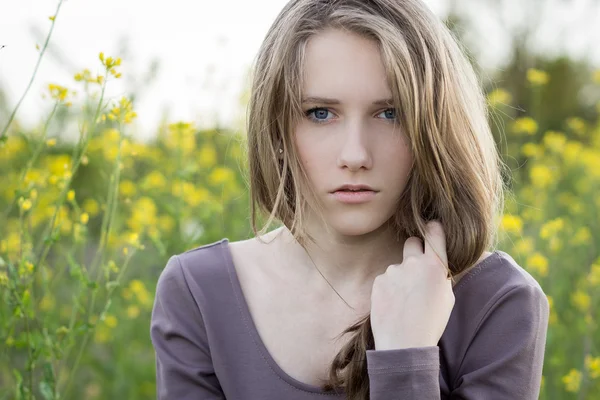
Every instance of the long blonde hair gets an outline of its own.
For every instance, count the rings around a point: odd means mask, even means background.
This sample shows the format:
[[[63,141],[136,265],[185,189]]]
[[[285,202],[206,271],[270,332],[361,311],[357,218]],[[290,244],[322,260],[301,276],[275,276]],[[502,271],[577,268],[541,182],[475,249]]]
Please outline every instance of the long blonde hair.
[[[306,44],[311,37],[328,28],[344,29],[372,40],[379,46],[396,108],[403,111],[398,114],[400,127],[410,140],[414,162],[406,188],[399,200],[397,211],[389,222],[399,237],[417,236],[423,238],[427,221],[437,219],[443,224],[447,240],[448,266],[453,276],[474,265],[485,251],[498,245],[497,230],[504,203],[503,163],[500,158],[489,126],[486,98],[475,72],[458,41],[440,19],[433,14],[421,0],[291,0],[279,14],[265,37],[256,60],[247,117],[247,131],[252,228],[257,237],[263,235],[274,220],[280,220],[301,244],[313,239],[302,224],[309,205],[323,221],[322,209],[295,150],[292,132],[297,121],[301,118],[302,78]],[[355,333],[331,363],[329,381],[321,387],[326,390],[342,388],[350,400],[368,399],[369,389],[365,351],[375,347],[368,315],[341,333]],[[268,218],[260,233],[256,228],[258,210],[267,214]],[[282,157],[278,156],[280,146],[284,151]]]

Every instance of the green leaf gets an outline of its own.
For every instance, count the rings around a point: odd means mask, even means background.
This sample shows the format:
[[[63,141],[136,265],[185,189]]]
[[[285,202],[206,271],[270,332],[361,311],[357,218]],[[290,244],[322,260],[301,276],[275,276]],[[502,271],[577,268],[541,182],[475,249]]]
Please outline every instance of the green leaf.
[[[43,381],[39,383],[39,388],[42,395],[45,400],[55,400],[55,397],[53,391],[51,387],[46,381]]]

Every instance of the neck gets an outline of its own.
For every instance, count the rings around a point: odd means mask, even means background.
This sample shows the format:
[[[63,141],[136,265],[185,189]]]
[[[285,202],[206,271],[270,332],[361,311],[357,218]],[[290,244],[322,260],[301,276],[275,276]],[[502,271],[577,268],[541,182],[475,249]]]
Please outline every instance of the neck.
[[[281,254],[291,261],[291,267],[299,270],[305,282],[317,291],[321,288],[328,293],[332,292],[324,277],[344,299],[350,301],[355,296],[370,295],[373,281],[377,275],[384,273],[389,265],[402,263],[403,241],[398,241],[395,235],[385,223],[380,229],[365,234],[352,236],[337,234],[330,236],[323,228],[308,226],[308,231],[314,239],[314,243],[309,241],[305,246],[306,250],[297,242],[286,227],[278,228],[280,234],[279,247]]]

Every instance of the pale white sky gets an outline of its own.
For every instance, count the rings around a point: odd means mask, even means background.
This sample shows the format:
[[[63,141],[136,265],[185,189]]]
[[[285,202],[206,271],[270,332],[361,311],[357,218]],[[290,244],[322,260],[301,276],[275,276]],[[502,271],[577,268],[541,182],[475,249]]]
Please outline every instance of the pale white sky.
[[[47,51],[33,86],[16,117],[25,125],[31,127],[47,114],[51,103],[40,96],[48,83],[56,83],[76,89],[73,74],[85,68],[99,68],[98,52],[123,58],[122,71],[130,80],[112,81],[107,95],[117,98],[129,91],[132,85],[142,81],[152,60],[157,58],[161,64],[155,81],[150,85],[145,85],[135,105],[139,116],[135,126],[136,136],[142,139],[152,137],[164,110],[168,110],[171,122],[179,120],[194,121],[198,126],[231,125],[243,112],[238,103],[243,81],[268,28],[287,0],[243,0],[209,1],[172,0],[165,2],[142,0],[67,0],[63,4],[56,23],[52,39],[53,51]],[[55,12],[58,0],[0,0],[0,45],[6,45],[0,52],[0,84],[8,93],[10,104],[15,105],[29,81],[38,55],[35,44],[41,44],[51,24],[47,17]],[[589,56],[600,68],[600,25],[593,26],[594,17],[585,6],[590,0],[576,0],[568,7],[558,0],[548,0],[555,4],[536,35],[535,49],[548,52],[568,51],[575,58]],[[478,60],[482,65],[491,68],[506,58],[508,49],[501,32],[478,0],[462,0],[467,14],[473,16],[479,27],[469,34],[481,42],[482,57]],[[447,0],[423,0],[438,16],[443,17],[447,10]],[[514,6],[507,17],[517,23],[522,19],[524,3],[531,1],[513,0]],[[600,10],[596,8],[596,21],[600,20]],[[121,50],[126,48],[130,51],[126,57]],[[0,121],[1,129],[6,121]]]

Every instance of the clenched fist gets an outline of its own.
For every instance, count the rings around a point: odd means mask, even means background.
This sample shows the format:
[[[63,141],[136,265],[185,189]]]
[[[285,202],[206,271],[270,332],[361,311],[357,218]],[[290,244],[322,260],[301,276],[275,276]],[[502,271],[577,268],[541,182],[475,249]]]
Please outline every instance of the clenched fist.
[[[402,264],[391,264],[384,273],[376,277],[373,284],[371,296],[371,324],[375,341],[375,350],[399,349],[414,347],[436,346],[448,322],[455,301],[452,289],[452,282],[448,277],[446,245],[445,233],[441,224],[437,221],[430,221],[427,225],[426,239],[425,243],[417,237],[410,237],[404,243]]]

